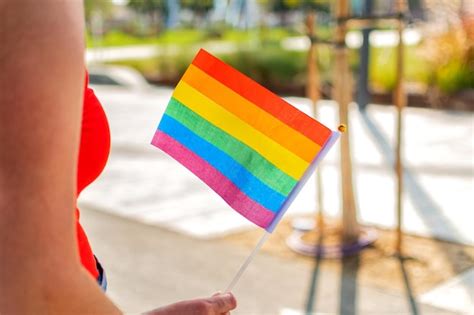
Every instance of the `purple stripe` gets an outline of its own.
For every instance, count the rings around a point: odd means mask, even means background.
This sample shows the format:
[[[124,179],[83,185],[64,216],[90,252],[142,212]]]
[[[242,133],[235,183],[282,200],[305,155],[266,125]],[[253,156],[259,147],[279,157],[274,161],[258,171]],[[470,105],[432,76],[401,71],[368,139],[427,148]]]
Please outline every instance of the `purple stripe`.
[[[204,160],[171,137],[161,131],[157,130],[151,143],[168,154],[187,168],[197,176],[219,195],[235,210],[252,222],[263,228],[267,228],[273,220],[275,214],[251,199],[244,193],[226,177]]]

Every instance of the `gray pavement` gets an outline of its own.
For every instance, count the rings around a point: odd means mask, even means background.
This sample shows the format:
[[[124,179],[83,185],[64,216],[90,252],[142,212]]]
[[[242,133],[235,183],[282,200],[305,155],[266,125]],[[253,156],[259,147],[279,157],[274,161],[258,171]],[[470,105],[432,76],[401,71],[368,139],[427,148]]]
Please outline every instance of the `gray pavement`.
[[[81,218],[96,253],[105,266],[109,284],[108,295],[128,314],[134,314],[179,300],[209,295],[225,288],[248,253],[246,249],[221,241],[209,242],[129,220],[88,208],[83,208]],[[277,257],[261,252],[250,266],[233,291],[239,302],[238,310],[232,314],[254,314],[258,315],[277,314],[286,315],[295,314],[398,314],[457,314],[445,310],[417,303],[406,296],[378,288],[360,284],[357,280],[357,261],[350,260],[342,264],[341,273],[325,269],[323,265],[312,267],[307,264]],[[309,300],[312,305],[307,312]],[[311,291],[313,297],[308,296]]]
[[[181,299],[207,295],[226,286],[248,252],[216,241],[203,241],[254,227],[230,208],[213,192],[182,166],[149,143],[171,94],[171,89],[143,88],[97,87],[96,91],[108,115],[112,133],[112,152],[108,165],[100,178],[82,193],[79,200],[80,207],[86,210],[83,218],[97,252],[107,265],[111,283],[110,295],[126,310],[131,313]],[[473,191],[474,115],[469,113],[407,108],[405,112],[405,165],[404,228],[406,232],[474,245]],[[305,308],[312,276],[317,275],[314,310],[321,313],[360,314],[421,314],[451,314],[426,306],[415,307],[411,298],[359,284],[354,278],[355,270],[351,265],[358,262],[347,262],[341,273],[326,270],[321,266],[316,274],[306,265],[262,255],[252,265],[235,291],[241,302],[240,314],[267,314],[296,315]],[[361,113],[353,105],[350,112],[354,167],[354,181],[357,194],[359,220],[365,224],[391,228],[395,226],[393,156],[392,152],[395,111],[393,107],[370,105],[366,113]],[[465,310],[467,315],[473,307],[474,282],[469,278],[465,281],[455,281],[425,294],[423,301],[453,310]],[[323,175],[324,211],[327,216],[338,216],[340,208],[339,158],[336,146],[319,170]],[[313,213],[316,206],[314,181],[310,179],[289,210],[287,216]],[[339,124],[336,118],[337,106],[332,102],[324,101],[319,104],[321,121],[333,128]],[[303,111],[309,112],[309,100],[302,98],[287,98],[290,102]],[[452,299],[449,292],[463,292],[463,298]]]
[[[171,89],[128,90],[123,88],[97,87],[96,92],[103,103],[111,124],[112,138],[112,153],[104,173],[79,199],[82,204],[94,206],[106,211],[146,223],[164,227],[201,238],[211,238],[249,228],[253,226],[231,209],[216,194],[176,161],[149,144],[171,94]],[[403,228],[410,233],[474,245],[474,231],[471,224],[474,220],[473,206],[474,176],[474,114],[412,108],[406,108],[405,113],[404,153],[406,162]],[[395,206],[395,178],[393,168],[393,155],[395,111],[393,107],[376,105],[370,105],[366,113],[360,113],[354,105],[350,113],[350,123],[354,169],[354,188],[357,194],[359,220],[363,223],[393,229],[396,223]],[[323,176],[324,211],[327,216],[340,216],[340,199],[339,150],[336,144],[318,170]],[[314,180],[310,179],[288,211],[288,216],[314,212],[316,205],[315,187]],[[337,108],[335,102],[323,101],[319,103],[321,121],[334,129],[339,123],[336,118]],[[287,98],[293,105],[306,112],[310,111],[309,100],[302,98]]]

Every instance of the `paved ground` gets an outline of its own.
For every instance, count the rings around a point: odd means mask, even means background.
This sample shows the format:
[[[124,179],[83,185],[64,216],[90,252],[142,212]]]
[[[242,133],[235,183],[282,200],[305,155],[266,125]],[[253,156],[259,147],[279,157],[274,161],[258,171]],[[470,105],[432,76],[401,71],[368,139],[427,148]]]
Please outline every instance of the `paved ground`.
[[[432,290],[421,295],[419,299],[421,302],[447,309],[460,311],[471,310],[470,314],[474,314],[474,293],[472,289],[474,281],[474,268],[471,269],[440,285]],[[471,288],[471,290],[466,290],[466,288]]]
[[[127,90],[122,88],[100,87],[96,89],[110,119],[112,134],[112,152],[109,163],[102,177],[82,194],[79,205],[86,210],[83,219],[97,252],[107,265],[111,283],[110,295],[129,313],[185,298],[208,294],[224,288],[248,252],[228,246],[218,241],[208,242],[196,238],[207,239],[253,227],[232,210],[217,196],[184,168],[149,143],[171,93],[170,89]],[[409,232],[473,245],[472,215],[474,179],[473,173],[474,119],[472,114],[410,108],[406,110],[405,156],[407,161],[404,228]],[[362,314],[426,314],[450,314],[445,310],[416,304],[410,298],[362,285],[355,280],[357,263],[349,261],[341,266],[341,274],[315,268],[318,272],[297,263],[262,255],[252,265],[235,291],[241,303],[240,314],[295,314],[307,308],[312,276],[317,279],[312,310],[319,313]],[[361,113],[354,107],[351,111],[351,125],[355,168],[355,187],[358,195],[359,217],[363,223],[386,227],[394,227],[394,178],[391,168],[394,121],[394,112],[392,107],[371,105],[366,113]],[[454,281],[422,297],[422,301],[454,310],[472,310],[473,277],[464,281]],[[325,214],[339,216],[338,150],[333,150],[320,170],[323,174]],[[315,208],[314,184],[311,179],[289,211],[289,215],[312,212]],[[320,105],[321,120],[330,126],[337,127],[335,103],[323,101]],[[461,308],[447,304],[449,293],[461,289],[465,296],[460,303],[467,305]],[[300,98],[289,98],[301,110],[308,111],[308,100]],[[133,220],[119,219],[116,215]]]
[[[109,281],[109,296],[128,314],[133,314],[182,299],[209,295],[226,287],[248,252],[242,248],[219,241],[209,242],[118,217],[85,207],[82,211],[82,220],[85,225],[95,251],[106,267]],[[341,272],[334,272],[316,264],[313,268],[307,264],[279,258],[260,253],[256,258],[233,291],[238,299],[239,307],[235,314],[277,315],[318,314],[342,314],[346,315],[359,314],[377,315],[384,314],[440,314],[447,315],[456,313],[426,305],[421,304],[405,295],[396,294],[379,288],[360,284],[357,280],[357,261],[351,258],[341,264]]]
[[[110,120],[112,132],[112,154],[107,167],[100,179],[84,192],[80,199],[82,203],[113,213],[202,238],[209,238],[252,226],[233,211],[213,192],[183,167],[149,143],[171,93],[171,89],[155,89],[147,91],[133,91],[109,88],[97,88],[97,93],[102,100]],[[406,190],[404,198],[404,227],[407,232],[474,245],[474,231],[470,225],[474,219],[472,194],[474,186],[473,164],[474,142],[474,116],[469,113],[449,112],[408,108],[405,117],[405,153],[407,169],[405,176]],[[390,228],[395,227],[395,178],[391,167],[393,159],[392,151],[394,123],[394,111],[392,107],[371,105],[365,113],[360,113],[354,106],[351,111],[351,124],[355,180],[360,222]],[[338,216],[340,207],[338,164],[338,147],[328,155],[320,171],[323,175],[324,209],[327,215]],[[288,214],[311,213],[315,208],[315,191],[314,182],[311,178],[290,209]],[[336,107],[334,103],[325,101],[320,104],[321,121],[334,128],[338,125],[335,117]],[[308,100],[300,98],[289,98],[290,102],[302,110],[308,111]]]

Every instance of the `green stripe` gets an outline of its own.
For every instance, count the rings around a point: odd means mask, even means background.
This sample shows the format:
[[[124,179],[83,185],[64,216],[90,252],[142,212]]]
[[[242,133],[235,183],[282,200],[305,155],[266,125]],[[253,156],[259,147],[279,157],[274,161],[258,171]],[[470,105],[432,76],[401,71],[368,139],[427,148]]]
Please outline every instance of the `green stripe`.
[[[178,121],[199,136],[227,154],[269,187],[285,196],[289,194],[297,182],[297,181],[279,169],[264,158],[257,152],[220,129],[216,127],[175,99],[171,98],[165,113]]]

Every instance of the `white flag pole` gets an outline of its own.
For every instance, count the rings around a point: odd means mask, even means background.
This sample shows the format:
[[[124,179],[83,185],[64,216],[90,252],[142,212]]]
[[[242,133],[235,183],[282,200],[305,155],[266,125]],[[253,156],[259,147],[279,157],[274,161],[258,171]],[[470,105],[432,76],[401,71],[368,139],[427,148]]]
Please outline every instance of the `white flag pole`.
[[[225,292],[231,292],[235,285],[241,277],[241,276],[255,256],[267,239],[270,234],[269,232],[265,231],[263,235],[255,247],[250,254],[246,259],[226,289]]]
[[[241,277],[241,276],[269,236],[281,219],[290,205],[316,168],[340,136],[340,132],[345,132],[345,126],[339,126],[338,131],[333,131],[329,139],[303,175],[299,182],[296,185],[286,199],[278,213],[257,244],[240,268],[224,292],[230,292]]]

